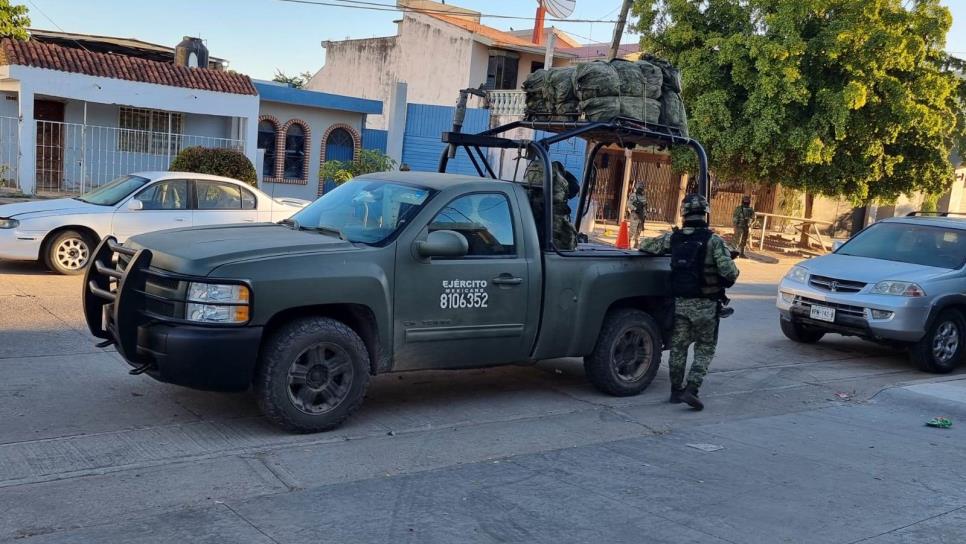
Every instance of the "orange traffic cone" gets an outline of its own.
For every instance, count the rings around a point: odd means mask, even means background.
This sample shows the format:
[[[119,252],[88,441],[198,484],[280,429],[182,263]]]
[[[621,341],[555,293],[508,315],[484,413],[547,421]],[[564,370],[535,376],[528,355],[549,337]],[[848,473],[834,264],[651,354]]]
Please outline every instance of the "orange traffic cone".
[[[621,222],[619,231],[615,245],[616,248],[621,249],[630,249],[629,230],[628,221],[625,220]]]

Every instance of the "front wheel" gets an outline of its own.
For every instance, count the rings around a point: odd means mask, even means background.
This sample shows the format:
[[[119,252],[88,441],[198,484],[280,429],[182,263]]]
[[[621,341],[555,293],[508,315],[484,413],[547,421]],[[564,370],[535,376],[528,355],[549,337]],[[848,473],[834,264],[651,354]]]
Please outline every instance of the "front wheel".
[[[780,319],[780,327],[782,332],[786,337],[794,342],[808,344],[816,343],[824,337],[825,332],[818,329],[809,328],[797,323],[784,319]]]
[[[361,405],[368,385],[369,377],[369,354],[362,340],[351,328],[336,320],[322,317],[315,317],[296,320],[284,326],[269,338],[263,350],[254,386],[260,407],[265,416],[275,424],[289,431],[304,433],[327,431],[338,426]]]
[[[635,309],[623,309],[609,313],[606,317],[593,352],[584,359],[584,366],[588,380],[600,391],[615,396],[631,396],[641,393],[653,380],[661,363],[662,342],[658,327],[651,316],[643,311]]]
[[[80,232],[72,230],[66,230],[53,237],[45,247],[43,256],[44,264],[52,271],[65,275],[75,275],[82,274],[89,263],[95,244],[94,240]]]
[[[957,367],[963,358],[964,346],[966,339],[966,320],[961,312],[950,309],[940,313],[922,339],[911,347],[910,352],[911,359],[924,371],[935,373],[948,373]]]

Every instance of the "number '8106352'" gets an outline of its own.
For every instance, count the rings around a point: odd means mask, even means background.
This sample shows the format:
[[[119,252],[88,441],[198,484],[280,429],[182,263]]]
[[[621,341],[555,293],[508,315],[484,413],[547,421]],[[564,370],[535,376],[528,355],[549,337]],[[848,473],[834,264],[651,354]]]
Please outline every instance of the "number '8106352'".
[[[488,294],[484,292],[482,293],[443,293],[440,297],[440,309],[446,309],[475,308],[488,308]]]

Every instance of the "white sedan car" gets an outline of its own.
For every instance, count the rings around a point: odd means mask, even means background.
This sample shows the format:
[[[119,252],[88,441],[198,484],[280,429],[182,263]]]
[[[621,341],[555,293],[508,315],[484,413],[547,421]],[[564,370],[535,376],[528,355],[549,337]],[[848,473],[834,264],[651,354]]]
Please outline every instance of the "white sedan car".
[[[183,227],[216,224],[274,222],[287,218],[310,202],[305,200],[281,198],[276,199],[238,180],[212,175],[178,172],[141,172],[123,176],[79,197],[0,205],[0,259],[21,260],[42,260],[51,270],[64,274],[78,274],[83,272],[96,245],[104,237],[110,235],[121,241],[140,233]]]

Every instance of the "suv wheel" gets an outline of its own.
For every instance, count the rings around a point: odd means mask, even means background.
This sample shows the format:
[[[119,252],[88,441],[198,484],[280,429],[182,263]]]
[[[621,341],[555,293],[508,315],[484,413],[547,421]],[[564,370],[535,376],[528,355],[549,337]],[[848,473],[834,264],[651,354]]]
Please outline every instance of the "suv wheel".
[[[661,362],[662,342],[658,327],[651,316],[643,311],[635,309],[624,309],[609,313],[605,320],[593,352],[583,360],[587,378],[596,388],[605,393],[616,396],[631,396],[640,393],[653,381]]]
[[[783,334],[789,339],[795,342],[809,344],[818,342],[826,333],[818,329],[809,328],[797,323],[784,319],[780,318],[780,327]]]
[[[966,341],[966,320],[961,312],[954,310],[945,310],[939,314],[925,335],[920,341],[913,345],[910,351],[911,359],[924,371],[936,373],[948,373],[957,367],[962,360]]]
[[[341,322],[328,318],[316,317],[297,320],[284,326],[274,333],[264,346],[254,385],[260,408],[267,418],[284,429],[302,433],[327,431],[338,426],[361,405],[369,381],[369,355],[363,342],[353,330]]]
[[[66,230],[56,235],[46,244],[43,255],[43,260],[48,269],[63,275],[73,275],[82,274],[89,262],[96,244],[89,236],[73,230]]]

